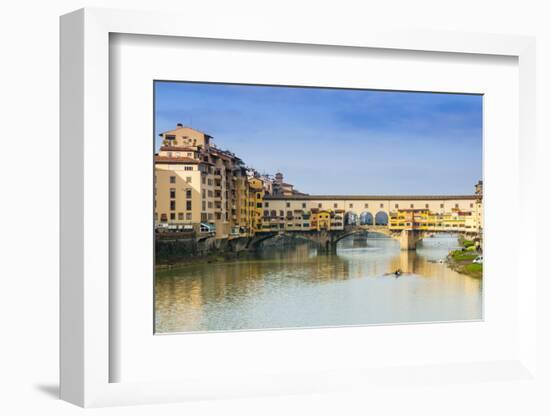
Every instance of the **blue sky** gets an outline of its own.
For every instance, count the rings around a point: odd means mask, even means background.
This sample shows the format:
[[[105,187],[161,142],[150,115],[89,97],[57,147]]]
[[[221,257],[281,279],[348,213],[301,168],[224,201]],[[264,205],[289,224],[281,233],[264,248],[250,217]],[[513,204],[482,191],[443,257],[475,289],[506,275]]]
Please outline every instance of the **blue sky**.
[[[160,145],[158,133],[172,129],[179,122],[210,134],[218,146],[235,152],[249,166],[266,173],[283,172],[286,180],[302,192],[319,194],[471,194],[482,173],[482,97],[477,95],[421,93],[380,91],[257,86],[169,82],[155,82],[155,113],[156,146]]]

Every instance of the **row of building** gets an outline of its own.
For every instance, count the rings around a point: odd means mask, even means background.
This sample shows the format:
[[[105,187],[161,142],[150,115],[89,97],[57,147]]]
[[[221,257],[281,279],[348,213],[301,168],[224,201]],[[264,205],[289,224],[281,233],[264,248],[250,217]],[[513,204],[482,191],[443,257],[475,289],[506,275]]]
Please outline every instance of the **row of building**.
[[[267,175],[260,175],[257,171],[247,168],[241,159],[232,152],[220,149],[213,144],[212,136],[198,130],[178,124],[175,129],[161,134],[162,144],[155,156],[155,222],[157,229],[191,229],[198,231],[214,232],[221,238],[233,235],[252,235],[257,231],[262,229],[263,215],[263,200],[266,195],[282,196],[305,195],[294,189],[293,185],[284,182],[282,173],[277,173],[273,179]]]
[[[291,230],[342,230],[346,224],[387,225],[394,231],[414,228],[425,230],[479,231],[482,227],[481,182],[476,186],[476,195],[466,196],[420,196],[372,197],[350,196],[311,196],[297,191],[292,184],[286,183],[282,173],[278,172],[274,177],[247,168],[242,160],[232,152],[220,149],[214,145],[212,136],[198,130],[178,124],[176,129],[162,133],[162,144],[155,157],[155,224],[158,231],[180,229],[213,233],[220,238],[235,236],[251,236],[260,231]]]
[[[387,203],[377,201],[373,204],[371,199],[368,204],[363,201],[345,202],[332,200],[320,202],[314,199],[320,196],[313,196],[297,200],[293,198],[273,198],[267,197],[264,201],[263,224],[262,231],[271,231],[284,230],[288,231],[309,230],[342,230],[346,225],[379,226],[387,226],[390,231],[415,230],[441,232],[456,232],[476,234],[481,232],[482,226],[482,209],[481,198],[475,198],[446,201],[437,203],[438,208],[429,209],[430,203],[421,203],[425,208],[414,208],[414,203],[408,204],[408,208],[400,208],[398,203]],[[377,211],[367,211],[372,204]],[[365,208],[360,214],[356,212]]]

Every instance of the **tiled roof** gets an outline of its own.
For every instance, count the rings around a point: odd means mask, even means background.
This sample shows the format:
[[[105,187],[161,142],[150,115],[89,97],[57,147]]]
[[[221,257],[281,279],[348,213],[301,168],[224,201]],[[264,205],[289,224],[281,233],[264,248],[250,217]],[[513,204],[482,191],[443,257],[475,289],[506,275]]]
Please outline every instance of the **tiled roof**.
[[[164,164],[197,164],[201,163],[197,160],[192,158],[182,157],[175,157],[159,156],[155,156],[155,163]]]
[[[160,151],[186,151],[193,152],[197,151],[197,149],[192,147],[188,147],[172,146],[161,146],[160,149]]]

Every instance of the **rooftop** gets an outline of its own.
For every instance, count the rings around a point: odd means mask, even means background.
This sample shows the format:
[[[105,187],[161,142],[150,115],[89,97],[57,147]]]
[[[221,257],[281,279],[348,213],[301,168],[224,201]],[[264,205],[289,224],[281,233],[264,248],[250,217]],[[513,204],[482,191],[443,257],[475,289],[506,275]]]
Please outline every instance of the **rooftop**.
[[[156,155],[155,158],[155,163],[164,164],[195,164],[204,163],[192,158],[182,157],[174,157],[160,156]]]
[[[409,200],[435,200],[439,201],[454,200],[476,200],[482,197],[479,195],[300,195],[282,196],[266,195],[265,200],[284,200],[307,201],[338,200],[361,201],[370,201]]]

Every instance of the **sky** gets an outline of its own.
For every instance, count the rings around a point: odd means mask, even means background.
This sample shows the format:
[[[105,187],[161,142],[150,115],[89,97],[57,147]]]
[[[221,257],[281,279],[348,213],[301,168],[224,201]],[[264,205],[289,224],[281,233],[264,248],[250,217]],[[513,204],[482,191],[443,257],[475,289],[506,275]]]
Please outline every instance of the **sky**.
[[[172,82],[156,82],[155,87],[155,132],[156,148],[160,147],[159,133],[174,129],[178,122],[214,136],[214,142],[218,147],[232,151],[249,166],[263,173],[283,172],[285,181],[294,184],[296,189],[310,194],[404,195],[427,194],[473,194],[475,183],[482,178],[482,95],[312,88]]]

